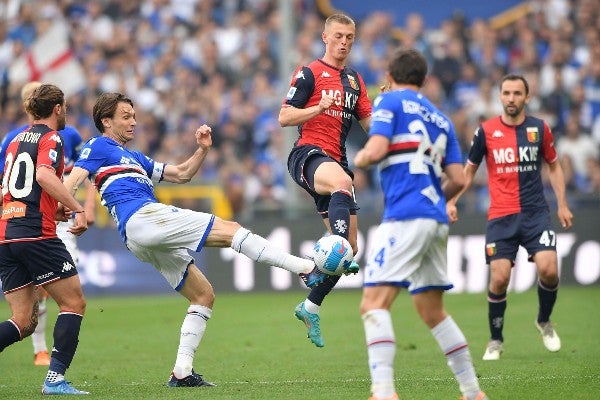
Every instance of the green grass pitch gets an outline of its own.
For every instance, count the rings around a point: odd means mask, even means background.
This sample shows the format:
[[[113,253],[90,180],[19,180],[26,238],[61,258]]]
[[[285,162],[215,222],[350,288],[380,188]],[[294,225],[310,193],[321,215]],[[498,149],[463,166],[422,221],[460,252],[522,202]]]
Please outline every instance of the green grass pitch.
[[[358,314],[360,290],[338,290],[327,298],[322,309],[322,329],[326,344],[321,350],[307,340],[304,325],[293,316],[294,306],[305,296],[305,292],[217,294],[213,315],[196,356],[195,369],[219,386],[212,388],[168,388],[165,384],[174,362],[181,324],[187,303],[178,296],[89,298],[78,351],[66,377],[77,387],[92,392],[87,398],[108,399],[267,399],[348,400],[368,398],[370,385],[362,324]],[[492,400],[600,399],[600,286],[583,288],[562,287],[553,318],[563,343],[562,351],[553,354],[546,351],[533,324],[537,309],[536,291],[509,294],[505,328],[505,351],[500,362],[483,362],[481,358],[487,339],[487,303],[483,294],[446,295],[446,307],[467,336],[482,387]],[[396,302],[393,313],[397,344],[395,371],[396,386],[401,399],[457,399],[460,393],[436,343],[423,323],[418,319],[406,292],[402,292]],[[47,368],[33,366],[32,346],[29,338],[6,349],[0,356],[0,399],[29,399],[41,397],[40,390]],[[9,313],[6,301],[0,301],[0,321],[8,317]],[[49,305],[49,322],[54,323],[57,311],[55,303]],[[47,333],[49,345],[53,341]]]

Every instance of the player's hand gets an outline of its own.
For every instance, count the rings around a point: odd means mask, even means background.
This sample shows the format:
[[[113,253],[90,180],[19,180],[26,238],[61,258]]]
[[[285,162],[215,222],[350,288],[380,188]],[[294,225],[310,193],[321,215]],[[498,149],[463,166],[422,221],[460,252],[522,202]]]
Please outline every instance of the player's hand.
[[[353,163],[355,167],[360,168],[366,169],[370,166],[370,162],[369,158],[365,149],[364,148],[360,150],[359,150],[355,156]]]
[[[58,202],[58,206],[55,215],[55,219],[56,221],[67,222],[70,217],[71,213],[71,210],[70,210],[62,204]]]
[[[325,95],[321,97],[321,99],[318,105],[321,113],[327,110],[333,105],[335,100],[333,96],[329,95]]]
[[[458,212],[457,208],[455,204],[449,202],[449,203],[446,204],[446,209],[448,217],[450,223],[454,223],[458,221]]]
[[[384,93],[385,92],[390,91],[391,86],[389,82],[388,83],[384,85],[380,85],[379,87],[380,93]]]
[[[573,217],[572,213],[568,207],[566,206],[560,206],[558,209],[558,217],[562,227],[565,229],[570,229],[572,226],[572,221]]]
[[[212,138],[211,134],[212,130],[208,125],[204,124],[196,130],[195,135],[197,143],[201,148],[206,149],[210,148],[212,145]]]
[[[85,214],[87,214],[84,212],[75,212],[73,213],[74,217],[74,224],[68,228],[68,231],[75,235],[75,236],[79,236],[85,232],[88,228],[87,219]]]

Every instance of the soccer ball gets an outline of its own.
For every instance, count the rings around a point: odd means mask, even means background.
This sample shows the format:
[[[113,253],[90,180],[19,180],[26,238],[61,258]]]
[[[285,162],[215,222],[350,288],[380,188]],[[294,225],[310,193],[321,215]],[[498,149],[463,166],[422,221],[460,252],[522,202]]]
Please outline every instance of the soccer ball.
[[[319,239],[314,246],[314,260],[315,264],[320,271],[328,275],[341,275],[346,270],[353,260],[354,255],[350,243],[344,238],[338,235],[327,235]]]

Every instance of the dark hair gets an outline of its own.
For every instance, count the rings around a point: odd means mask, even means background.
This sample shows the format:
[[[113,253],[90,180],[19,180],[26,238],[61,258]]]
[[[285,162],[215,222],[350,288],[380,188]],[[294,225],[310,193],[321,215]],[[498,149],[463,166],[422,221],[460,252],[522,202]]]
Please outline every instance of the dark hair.
[[[423,86],[428,71],[427,62],[423,55],[418,51],[414,49],[397,49],[393,54],[388,64],[388,71],[395,83],[400,84],[406,84],[415,85],[419,87]]]
[[[104,133],[104,127],[102,123],[102,118],[113,118],[117,109],[118,103],[124,102],[127,103],[133,107],[133,101],[120,93],[103,93],[97,100],[93,107],[93,118],[96,128],[102,133]]]
[[[34,120],[44,119],[50,117],[56,105],[64,105],[65,101],[64,94],[61,89],[54,85],[50,84],[42,84],[31,93],[24,102],[26,112],[32,116]]]
[[[529,86],[527,81],[524,77],[524,76],[516,74],[507,74],[501,79],[500,86],[500,91],[502,87],[502,86],[505,81],[512,81],[519,80],[523,82],[525,89],[525,94],[528,95],[529,93]]]

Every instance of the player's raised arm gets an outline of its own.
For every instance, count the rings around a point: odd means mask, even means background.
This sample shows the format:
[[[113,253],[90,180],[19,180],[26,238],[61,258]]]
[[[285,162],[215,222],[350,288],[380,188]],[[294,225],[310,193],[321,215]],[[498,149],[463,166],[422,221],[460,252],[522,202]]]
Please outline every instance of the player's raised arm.
[[[175,183],[186,183],[190,181],[195,174],[196,174],[203,163],[212,145],[211,127],[203,124],[195,133],[197,143],[199,146],[195,152],[189,159],[178,165],[166,165],[164,171],[163,180]]]

